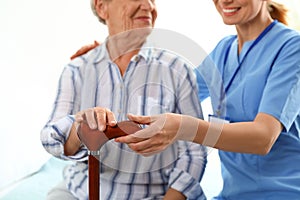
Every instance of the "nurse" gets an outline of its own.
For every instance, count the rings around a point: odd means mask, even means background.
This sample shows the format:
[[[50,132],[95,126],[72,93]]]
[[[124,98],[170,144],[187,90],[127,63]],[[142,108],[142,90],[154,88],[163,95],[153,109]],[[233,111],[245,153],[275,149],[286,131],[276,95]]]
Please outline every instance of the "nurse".
[[[168,113],[154,116],[141,116],[129,115],[130,119],[150,126],[132,135],[116,139],[116,141],[126,143],[136,152],[146,156],[162,151],[168,146],[178,140],[187,140],[219,149],[219,154],[221,162],[223,182],[223,189],[215,199],[240,199],[244,200],[263,199],[280,200],[284,199],[295,200],[300,198],[300,67],[300,36],[298,32],[287,27],[285,15],[286,11],[282,5],[268,0],[214,0],[215,7],[221,16],[225,24],[236,26],[237,35],[224,37],[198,69],[197,74],[201,100],[211,96],[214,113],[209,122],[188,116]],[[189,131],[181,130],[194,130],[194,134],[186,135]]]

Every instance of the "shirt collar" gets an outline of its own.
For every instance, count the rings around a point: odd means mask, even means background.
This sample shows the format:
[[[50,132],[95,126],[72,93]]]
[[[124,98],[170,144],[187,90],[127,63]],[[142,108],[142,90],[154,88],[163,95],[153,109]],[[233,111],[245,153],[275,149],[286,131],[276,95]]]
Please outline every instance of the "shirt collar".
[[[96,57],[94,61],[94,64],[101,62],[104,59],[108,59],[109,57],[108,52],[106,47],[107,39],[106,39],[103,44],[101,44],[97,47],[95,49],[95,57]]]
[[[142,45],[142,46],[140,50],[136,56],[132,58],[132,61],[136,62],[140,60],[139,58],[144,58],[147,64],[150,62],[150,59],[153,54],[153,45],[151,45],[151,42],[147,41]],[[94,64],[98,63],[105,59],[109,59],[110,60],[106,46],[107,42],[107,38],[102,44],[95,48],[95,55]]]

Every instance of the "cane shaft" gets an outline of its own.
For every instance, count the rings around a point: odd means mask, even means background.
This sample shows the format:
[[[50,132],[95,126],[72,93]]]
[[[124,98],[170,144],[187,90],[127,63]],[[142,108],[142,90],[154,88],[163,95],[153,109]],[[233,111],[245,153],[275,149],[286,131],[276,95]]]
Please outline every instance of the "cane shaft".
[[[88,170],[89,188],[89,200],[99,200],[100,198],[100,190],[99,165],[99,161],[95,156],[91,155],[89,155],[88,166]]]

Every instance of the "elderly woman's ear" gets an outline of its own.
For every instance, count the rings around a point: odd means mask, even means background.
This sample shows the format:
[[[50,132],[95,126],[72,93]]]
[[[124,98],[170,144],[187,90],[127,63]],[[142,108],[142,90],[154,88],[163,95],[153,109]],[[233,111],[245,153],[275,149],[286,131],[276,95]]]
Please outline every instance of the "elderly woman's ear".
[[[107,0],[94,0],[94,4],[96,13],[99,18],[101,18],[102,21],[105,25],[105,22],[108,16],[107,7]]]

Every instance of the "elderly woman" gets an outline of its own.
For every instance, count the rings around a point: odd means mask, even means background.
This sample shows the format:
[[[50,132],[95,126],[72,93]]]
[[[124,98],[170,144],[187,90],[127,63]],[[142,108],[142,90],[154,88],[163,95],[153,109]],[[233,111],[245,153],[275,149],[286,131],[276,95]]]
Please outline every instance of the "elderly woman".
[[[145,42],[153,27],[157,16],[157,12],[155,2],[150,0],[92,0],[93,11],[108,28],[109,35],[104,44],[73,60],[65,68],[62,73],[52,113],[49,120],[41,132],[41,141],[47,151],[58,158],[75,161],[64,170],[64,180],[49,192],[47,199],[87,199],[87,149],[78,138],[76,127],[85,120],[90,128],[104,131],[106,124],[114,126],[116,122],[126,120],[128,112],[140,115],[160,114],[166,112],[174,112],[202,118],[202,113],[197,94],[196,77],[191,67],[177,56],[166,51],[151,47]],[[167,200],[194,199],[206,199],[199,183],[202,177],[206,161],[206,151],[204,147],[198,144],[180,141],[175,143],[166,151],[154,156],[147,158],[137,154],[124,145],[110,140],[102,148],[100,152],[100,165],[101,200],[124,199],[136,200],[147,199],[163,199]]]

